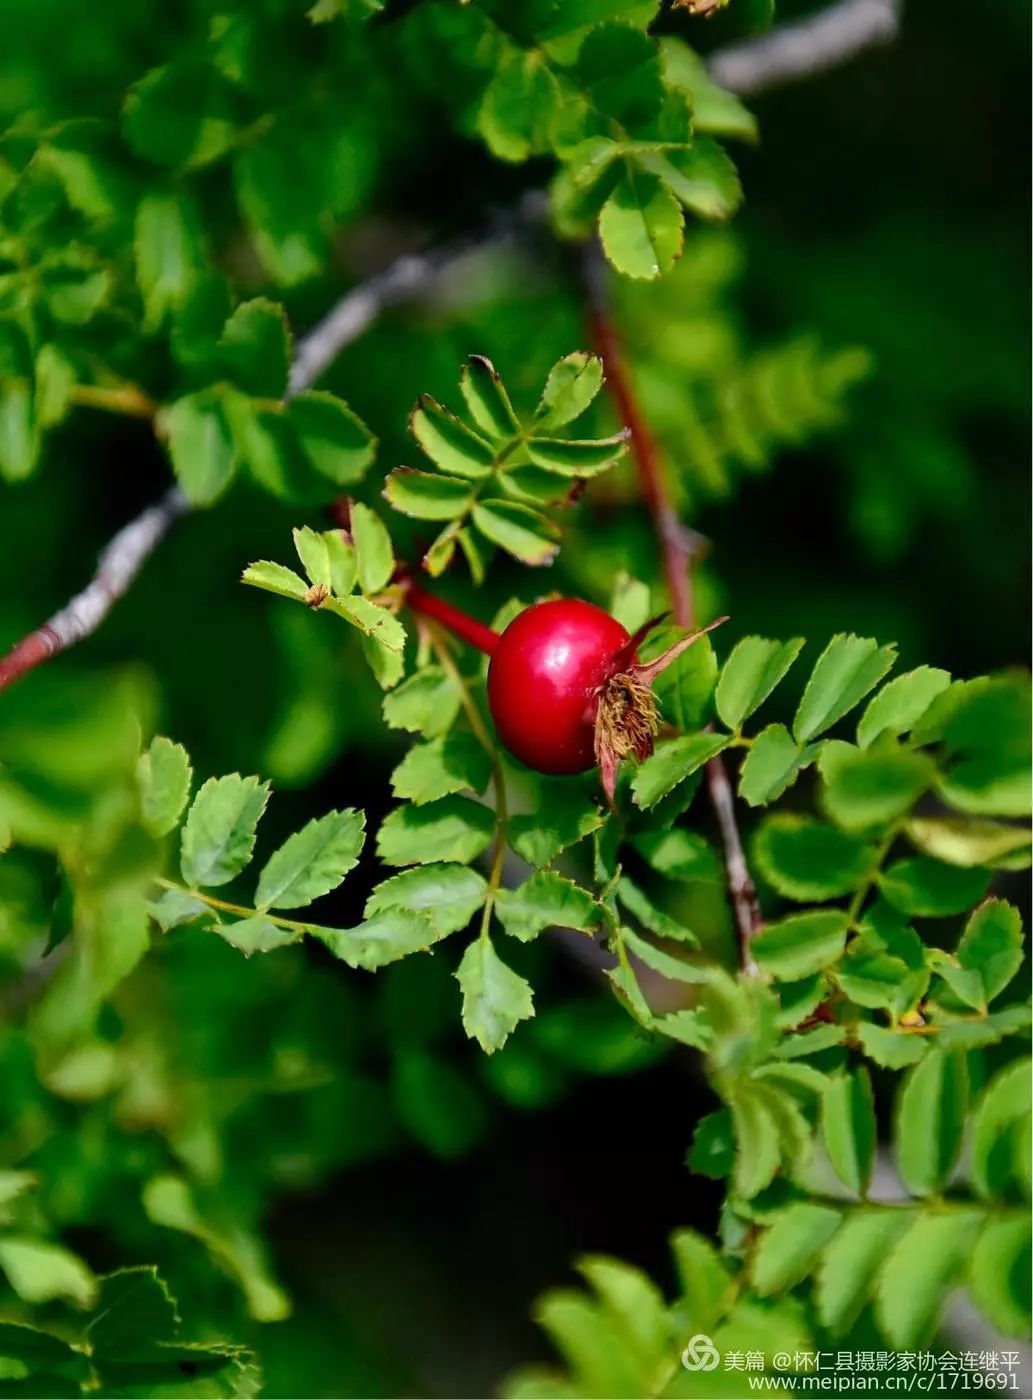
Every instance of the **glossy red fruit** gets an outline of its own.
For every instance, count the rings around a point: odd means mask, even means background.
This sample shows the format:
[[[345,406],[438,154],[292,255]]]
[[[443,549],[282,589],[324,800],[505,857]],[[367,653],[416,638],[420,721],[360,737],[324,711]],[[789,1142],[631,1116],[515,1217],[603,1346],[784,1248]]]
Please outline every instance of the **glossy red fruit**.
[[[596,762],[595,729],[600,689],[630,657],[626,651],[632,638],[624,627],[600,608],[578,599],[560,599],[533,605],[513,619],[493,648],[488,675],[488,701],[499,736],[508,750],[533,769],[550,774],[573,774],[592,768]]]

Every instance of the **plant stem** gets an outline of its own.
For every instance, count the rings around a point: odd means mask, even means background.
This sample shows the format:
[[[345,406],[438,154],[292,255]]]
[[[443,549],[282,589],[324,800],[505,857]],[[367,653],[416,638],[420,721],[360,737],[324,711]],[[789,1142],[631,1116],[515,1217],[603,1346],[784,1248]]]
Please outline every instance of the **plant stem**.
[[[75,386],[71,392],[71,400],[74,404],[149,420],[154,418],[158,410],[158,404],[137,386],[131,383],[125,383],[115,387],[109,387],[81,384]]]
[[[440,623],[457,637],[490,656],[494,651],[499,639],[499,634],[441,598],[424,590],[421,585],[410,578],[402,578],[406,605],[413,611]]]
[[[242,918],[250,918],[260,913],[278,926],[304,934],[313,928],[313,924],[289,919],[265,910],[257,910],[219,899],[213,896],[162,877],[156,877],[153,882],[165,889],[177,891],[196,899],[217,911],[229,913]]]
[[[484,723],[466,683],[443,639],[438,634],[437,625],[433,625],[429,628],[431,644],[439,663],[456,685],[460,694],[460,699],[473,731],[491,758],[493,784],[496,801],[495,813],[496,821],[495,844],[481,924],[480,937],[487,937],[496,897],[501,886],[508,835],[509,814],[504,772],[499,751]],[[426,598],[434,602],[441,601],[426,593]]]
[[[673,506],[658,449],[625,366],[620,339],[610,311],[606,285],[607,270],[599,247],[594,242],[585,246],[582,263],[593,340],[604,364],[609,388],[621,418],[630,433],[632,456],[637,468],[642,498],[654,522],[675,623],[683,628],[696,627],[691,578],[694,551],[693,536],[684,525]],[[758,971],[750,946],[763,924],[739,831],[733,793],[722,758],[717,755],[706,764],[707,789],[723,843],[727,882],[738,931],[742,968],[752,974]]]

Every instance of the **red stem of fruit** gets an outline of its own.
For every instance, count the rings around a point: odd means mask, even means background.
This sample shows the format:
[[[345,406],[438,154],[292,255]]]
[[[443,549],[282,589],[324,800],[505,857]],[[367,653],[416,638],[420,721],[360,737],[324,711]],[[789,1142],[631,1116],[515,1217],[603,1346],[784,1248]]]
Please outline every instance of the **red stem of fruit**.
[[[585,249],[584,269],[592,337],[605,367],[608,387],[623,423],[629,429],[632,456],[637,468],[642,498],[650,513],[661,550],[664,571],[672,603],[673,620],[681,627],[694,628],[695,620],[691,582],[692,554],[690,539],[671,502],[658,448],[643,414],[626,366],[618,332],[611,316],[605,283],[606,269],[599,249],[591,244]],[[757,971],[750,944],[763,925],[755,887],[750,875],[738,827],[733,793],[722,758],[718,755],[707,763],[706,774],[709,796],[723,842],[727,881],[739,936],[742,966],[747,972]]]
[[[499,634],[441,598],[426,591],[415,580],[404,580],[406,604],[412,611],[437,621],[459,638],[490,656],[494,651],[499,639]]]

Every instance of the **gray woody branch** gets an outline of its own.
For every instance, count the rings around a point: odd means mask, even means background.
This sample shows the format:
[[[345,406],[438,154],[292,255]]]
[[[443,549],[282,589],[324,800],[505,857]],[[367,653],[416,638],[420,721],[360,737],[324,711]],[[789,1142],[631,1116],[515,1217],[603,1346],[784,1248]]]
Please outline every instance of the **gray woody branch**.
[[[796,22],[782,24],[757,37],[713,53],[708,64],[710,74],[722,87],[744,97],[833,68],[846,62],[868,48],[892,43],[899,31],[903,0],[839,0],[826,8]]]

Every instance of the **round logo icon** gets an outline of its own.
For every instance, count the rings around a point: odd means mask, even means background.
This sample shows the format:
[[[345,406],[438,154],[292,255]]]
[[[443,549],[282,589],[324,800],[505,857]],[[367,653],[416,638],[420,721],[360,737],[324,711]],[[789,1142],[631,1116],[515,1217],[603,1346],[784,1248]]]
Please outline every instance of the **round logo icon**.
[[[684,1368],[689,1371],[713,1371],[720,1364],[720,1353],[709,1336],[701,1333],[695,1335],[691,1338],[682,1352],[681,1361]]]

